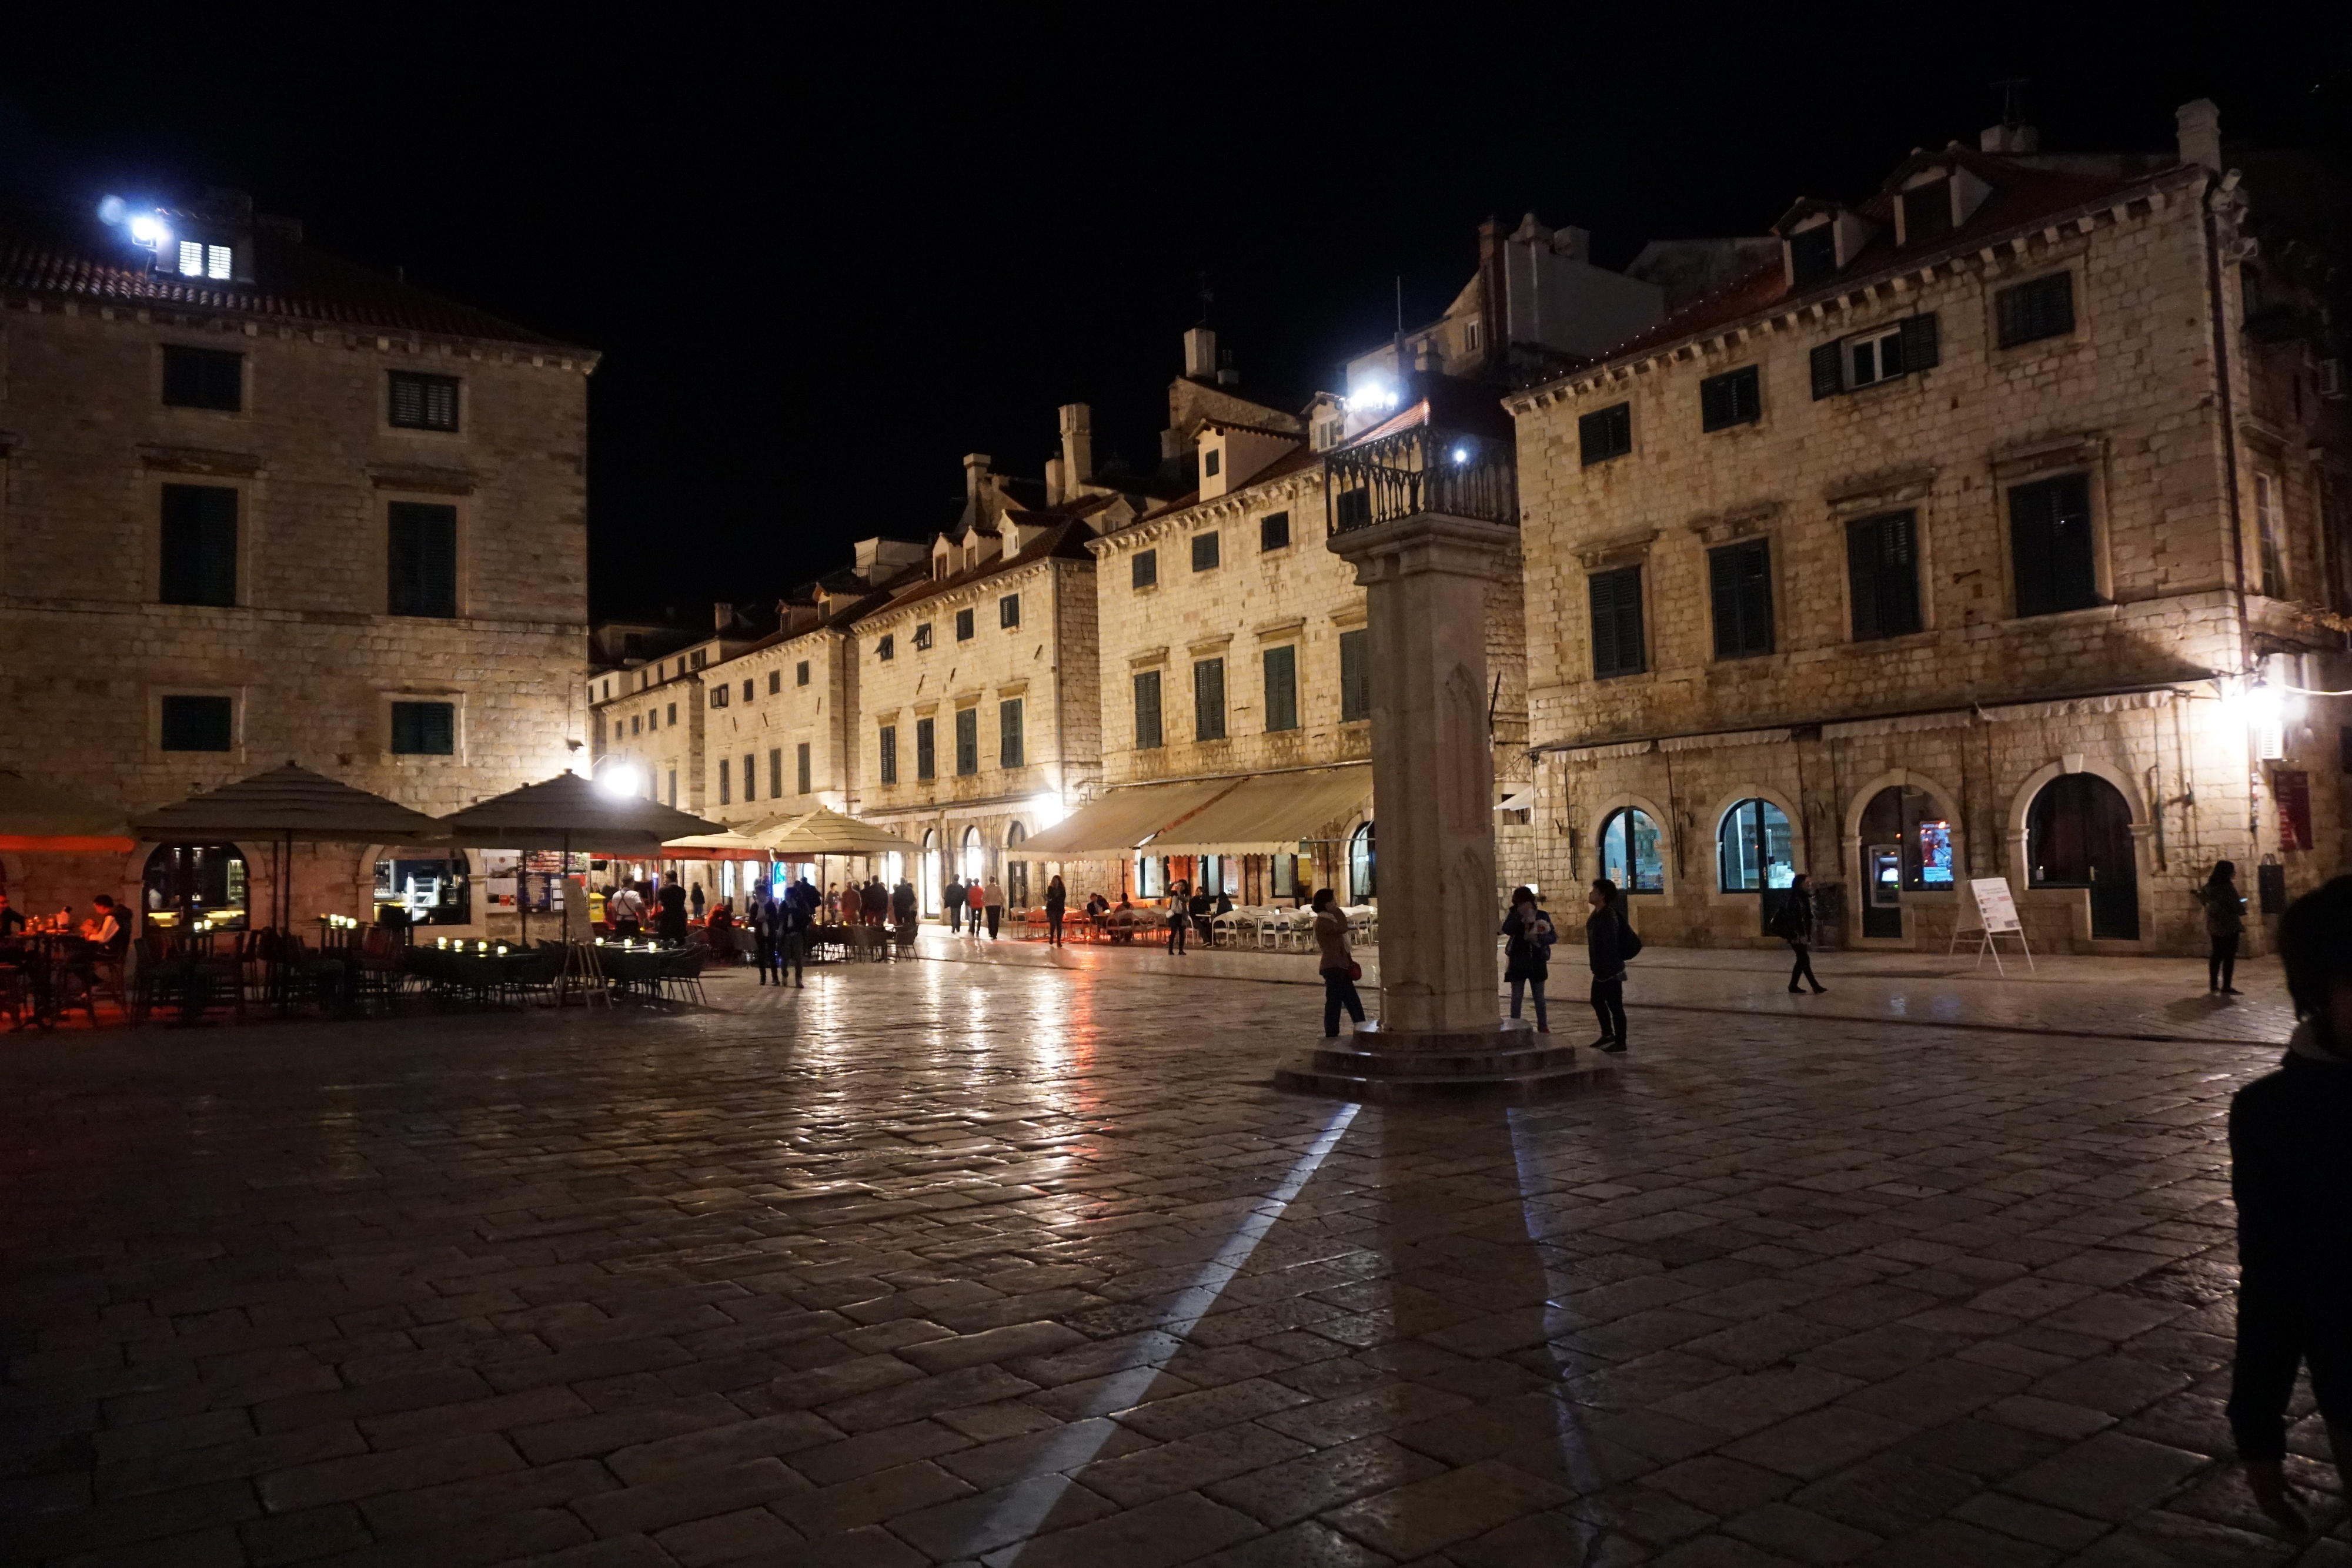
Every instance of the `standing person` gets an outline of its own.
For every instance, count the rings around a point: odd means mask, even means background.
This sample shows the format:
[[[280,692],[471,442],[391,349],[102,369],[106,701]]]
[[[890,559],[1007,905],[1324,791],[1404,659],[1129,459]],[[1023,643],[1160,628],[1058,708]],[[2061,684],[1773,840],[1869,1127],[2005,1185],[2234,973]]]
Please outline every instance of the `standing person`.
[[[1795,956],[1788,988],[1791,994],[1801,993],[1800,978],[1811,984],[1813,994],[1822,994],[1825,990],[1815,977],[1810,960],[1810,950],[1814,936],[1814,916],[1809,875],[1801,873],[1794,877],[1787,897],[1774,915],[1771,933],[1786,941]]]
[[[790,967],[794,988],[804,988],[804,965],[811,930],[821,898],[814,884],[804,877],[787,891],[780,914],[781,951],[778,957],[776,985],[782,986],[785,967]]]
[[[1354,982],[1361,973],[1348,946],[1349,921],[1330,888],[1318,889],[1312,897],[1313,928],[1318,953],[1318,967],[1325,984],[1324,1038],[1337,1038],[1339,1014],[1344,1008],[1354,1026],[1361,1027],[1366,1015]]]
[[[1626,1017],[1623,1001],[1627,937],[1631,933],[1620,915],[1617,885],[1609,878],[1600,878],[1591,883],[1588,902],[1592,910],[1585,927],[1591,981],[1591,1002],[1602,1032],[1593,1046],[1608,1053],[1622,1053],[1626,1049]]]
[[[1523,991],[1531,988],[1538,1033],[1549,1033],[1545,990],[1549,950],[1557,935],[1549,915],[1539,908],[1535,893],[1524,884],[1512,890],[1511,907],[1501,924],[1500,934],[1506,937],[1506,979],[1509,986],[1511,1019],[1520,1019]]]
[[[657,896],[658,910],[655,921],[656,935],[664,941],[678,945],[685,944],[689,935],[686,894],[675,882],[667,882],[660,887]]]
[[[698,921],[705,918],[706,897],[702,883],[698,880],[693,883],[690,897],[690,906],[692,918]]]
[[[753,894],[747,905],[746,928],[760,986],[769,985],[771,973],[774,967],[774,904],[763,889]]]
[[[950,922],[951,934],[961,934],[966,893],[965,885],[952,872],[942,894],[944,908]]]
[[[902,877],[892,891],[891,901],[892,916],[897,928],[897,940],[902,947],[910,946],[914,942],[918,915],[918,900],[916,891],[911,882]]]
[[[997,941],[1006,905],[1004,891],[992,875],[986,880],[982,897],[989,939]]]
[[[1189,905],[1189,884],[1181,879],[1173,884],[1169,894],[1167,921],[1168,925],[1167,951],[1170,956],[1184,956],[1186,949],[1186,940],[1191,923]]]
[[[1058,946],[1063,945],[1063,925],[1066,909],[1067,893],[1062,877],[1057,874],[1051,878],[1045,894],[1045,907],[1048,927],[1049,946]]]
[[[2202,909],[2209,940],[2209,993],[2242,995],[2233,985],[2235,958],[2243,929],[2246,901],[2234,883],[2234,862],[2224,859],[2216,863],[2207,882],[2192,891]]]
[[[878,876],[871,876],[859,893],[859,904],[863,924],[878,927],[885,924],[888,904],[888,895]]]
[[[2286,1414],[2300,1363],[2309,1367],[2311,1391],[2328,1431],[2339,1475],[2352,1480],[2352,876],[2339,876],[2288,906],[2277,936],[2297,1022],[2279,1070],[2235,1093],[2227,1122],[2241,1263],[2232,1387],[2225,1410],[2252,1493],[2267,1516],[2298,1536],[2306,1526],[2283,1476]]]
[[[624,883],[606,901],[614,935],[625,940],[633,939],[642,933],[646,909],[644,898],[633,883]]]

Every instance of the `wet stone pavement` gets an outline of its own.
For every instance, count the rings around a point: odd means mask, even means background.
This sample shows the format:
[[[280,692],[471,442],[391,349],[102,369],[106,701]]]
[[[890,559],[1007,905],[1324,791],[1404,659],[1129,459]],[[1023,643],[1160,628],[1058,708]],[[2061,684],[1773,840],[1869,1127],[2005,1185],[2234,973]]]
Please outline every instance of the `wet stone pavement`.
[[[1613,1090],[1535,1109],[1355,1110],[1266,1088],[1271,1063],[1311,1028],[1319,996],[1286,987],[1095,969],[914,962],[825,969],[796,994],[722,978],[710,1010],[678,1016],[549,1014],[0,1039],[0,1561],[11,1564],[410,1564],[1176,1565],[2352,1563],[2315,1423],[2296,1426],[2292,1463],[2336,1537],[2299,1549],[2266,1531],[2222,1457],[2233,1263],[2221,1122],[2229,1092],[2276,1058],[2258,1043],[1946,1028],[1915,1021],[1637,1008],[1628,1067]]]

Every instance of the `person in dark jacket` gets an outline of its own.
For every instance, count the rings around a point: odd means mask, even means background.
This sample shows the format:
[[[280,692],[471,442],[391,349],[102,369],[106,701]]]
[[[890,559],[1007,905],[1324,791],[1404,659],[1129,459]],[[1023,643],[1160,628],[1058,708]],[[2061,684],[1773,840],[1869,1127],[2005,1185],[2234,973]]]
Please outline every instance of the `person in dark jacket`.
[[[2233,984],[2235,960],[2244,925],[2246,901],[2234,883],[2234,862],[2218,861],[2207,882],[2192,891],[2202,909],[2209,940],[2209,993],[2241,995]]]
[[[1622,1053],[1626,1049],[1626,1016],[1623,1002],[1625,963],[1622,952],[1623,925],[1620,894],[1612,879],[1599,878],[1591,883],[1587,903],[1592,911],[1586,923],[1586,937],[1592,980],[1591,997],[1602,1033],[1593,1045],[1609,1053]]]
[[[2352,1482],[2352,877],[2344,875],[2297,900],[2281,918],[2279,944],[2297,1021],[2280,1070],[2244,1087],[2232,1098],[2228,1123],[2241,1266],[2232,1384],[2226,1412],[2251,1490],[2263,1511],[2298,1536],[2307,1526],[2284,1478],[2285,1416],[2299,1364],[2308,1367],[2313,1396],[2329,1433],[2338,1472]]]
[[[1045,894],[1045,907],[1048,927],[1049,946],[1058,946],[1064,944],[1063,926],[1066,910],[1067,892],[1062,877],[1056,873],[1050,881]]]
[[[1506,939],[1506,978],[1510,989],[1510,1019],[1520,1019],[1524,991],[1532,989],[1538,1033],[1549,1033],[1545,990],[1549,948],[1556,934],[1549,915],[1539,908],[1534,891],[1524,885],[1513,889],[1511,905],[1501,925],[1500,933]]]
[[[1193,891],[1187,901],[1187,908],[1192,919],[1195,935],[1202,946],[1213,946],[1213,919],[1216,900],[1203,888]]]
[[[688,940],[688,922],[686,893],[676,882],[664,883],[657,895],[658,911],[655,919],[655,936],[666,942],[682,945]]]
[[[1809,956],[1815,934],[1814,911],[1809,874],[1799,873],[1794,879],[1786,898],[1773,917],[1772,933],[1787,942],[1795,956],[1788,989],[1793,994],[1801,992],[1801,978],[1811,986],[1814,995],[1826,991],[1814,975]]]
[[[942,893],[943,904],[950,922],[951,933],[961,934],[965,902],[966,889],[961,879],[951,875]]]
[[[1172,956],[1184,956],[1186,949],[1187,936],[1191,926],[1191,917],[1189,910],[1189,884],[1181,879],[1171,887],[1168,901],[1166,951]]]

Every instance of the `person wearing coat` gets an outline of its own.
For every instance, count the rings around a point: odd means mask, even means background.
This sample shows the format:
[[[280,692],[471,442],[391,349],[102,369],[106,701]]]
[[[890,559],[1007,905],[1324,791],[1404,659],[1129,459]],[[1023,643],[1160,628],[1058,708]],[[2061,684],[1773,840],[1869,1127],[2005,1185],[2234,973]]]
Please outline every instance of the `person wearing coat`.
[[[1063,925],[1066,909],[1067,893],[1062,877],[1056,874],[1050,881],[1045,894],[1045,907],[1048,927],[1049,946],[1057,946],[1063,945]]]
[[[992,876],[986,883],[982,894],[983,905],[989,938],[992,941],[997,940],[1006,904],[1004,892],[997,881]]]
[[[1313,930],[1318,952],[1318,967],[1325,985],[1324,1039],[1337,1038],[1339,1014],[1344,1009],[1354,1025],[1362,1026],[1366,1015],[1354,982],[1357,966],[1349,946],[1349,922],[1331,888],[1318,889],[1309,904],[1314,913]]]
[[[1591,999],[1602,1031],[1593,1047],[1609,1053],[1622,1053],[1626,1049],[1626,1016],[1623,1002],[1625,963],[1623,953],[1623,926],[1617,886],[1610,878],[1600,878],[1592,882],[1587,901],[1592,911],[1586,923],[1586,940],[1592,979]]]
[[[1532,990],[1538,1033],[1549,1033],[1545,991],[1549,948],[1556,934],[1549,915],[1539,908],[1535,893],[1524,884],[1512,890],[1511,905],[1499,928],[1506,940],[1506,977],[1510,995],[1510,1019],[1521,1018],[1523,992]]]
[[[1186,942],[1191,925],[1189,883],[1180,879],[1171,888],[1168,899],[1167,928],[1168,932],[1166,952],[1171,956],[1184,956],[1186,949]]]
[[[864,924],[878,927],[887,924],[889,903],[889,893],[877,876],[871,876],[861,891],[860,904]]]
[[[2234,964],[2244,925],[2246,901],[2234,883],[2234,862],[2218,861],[2207,882],[2192,891],[2202,909],[2209,940],[2209,994],[2242,995],[2233,985]]]
[[[961,934],[965,905],[966,887],[960,879],[951,875],[942,892],[943,905],[953,934]]]
[[[686,944],[688,935],[688,922],[686,894],[675,882],[667,882],[660,888],[657,897],[658,912],[655,919],[655,934],[663,941],[678,945]]]
[[[1773,917],[1772,932],[1789,944],[1794,958],[1788,988],[1791,994],[1801,993],[1800,978],[1811,985],[1813,994],[1822,994],[1826,989],[1819,982],[1811,966],[1810,952],[1815,935],[1815,918],[1809,876],[1801,873],[1795,876],[1786,898]]]
[[[974,879],[966,887],[967,932],[974,940],[979,937],[987,902],[986,891],[981,881]]]

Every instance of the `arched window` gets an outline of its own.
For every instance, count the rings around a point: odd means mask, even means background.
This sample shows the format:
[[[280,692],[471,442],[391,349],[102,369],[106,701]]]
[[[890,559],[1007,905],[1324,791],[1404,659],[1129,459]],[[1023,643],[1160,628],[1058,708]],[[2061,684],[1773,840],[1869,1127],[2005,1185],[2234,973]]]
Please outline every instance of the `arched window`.
[[[1621,890],[1633,894],[1664,893],[1664,867],[1660,831],[1653,819],[1643,810],[1628,807],[1611,813],[1601,830],[1601,875],[1613,881]]]
[[[2095,774],[2085,772],[2054,777],[2037,793],[2029,810],[2027,841],[2029,885],[2090,889],[2091,936],[2101,939],[2137,939],[2139,935],[2136,856],[2129,804],[2113,784]]]
[[[150,855],[144,870],[142,901],[151,922],[173,925],[185,918],[206,917],[215,925],[244,929],[247,922],[247,864],[233,843],[204,845],[165,844]]]
[[[1376,894],[1376,852],[1374,824],[1367,821],[1349,839],[1348,861],[1349,902],[1359,904],[1369,903]]]
[[[962,878],[967,884],[977,882],[985,882],[987,856],[978,827],[972,826],[966,829],[962,838],[961,866]]]
[[[1026,908],[1029,903],[1029,866],[1026,860],[1014,858],[1026,837],[1025,828],[1016,821],[1009,825],[1006,833],[1005,848],[1007,857],[1006,878],[1006,894],[1010,907]]]
[[[1787,889],[1794,881],[1794,841],[1790,821],[1780,808],[1762,799],[1750,799],[1736,804],[1725,814],[1718,830],[1718,887],[1727,893]]]

